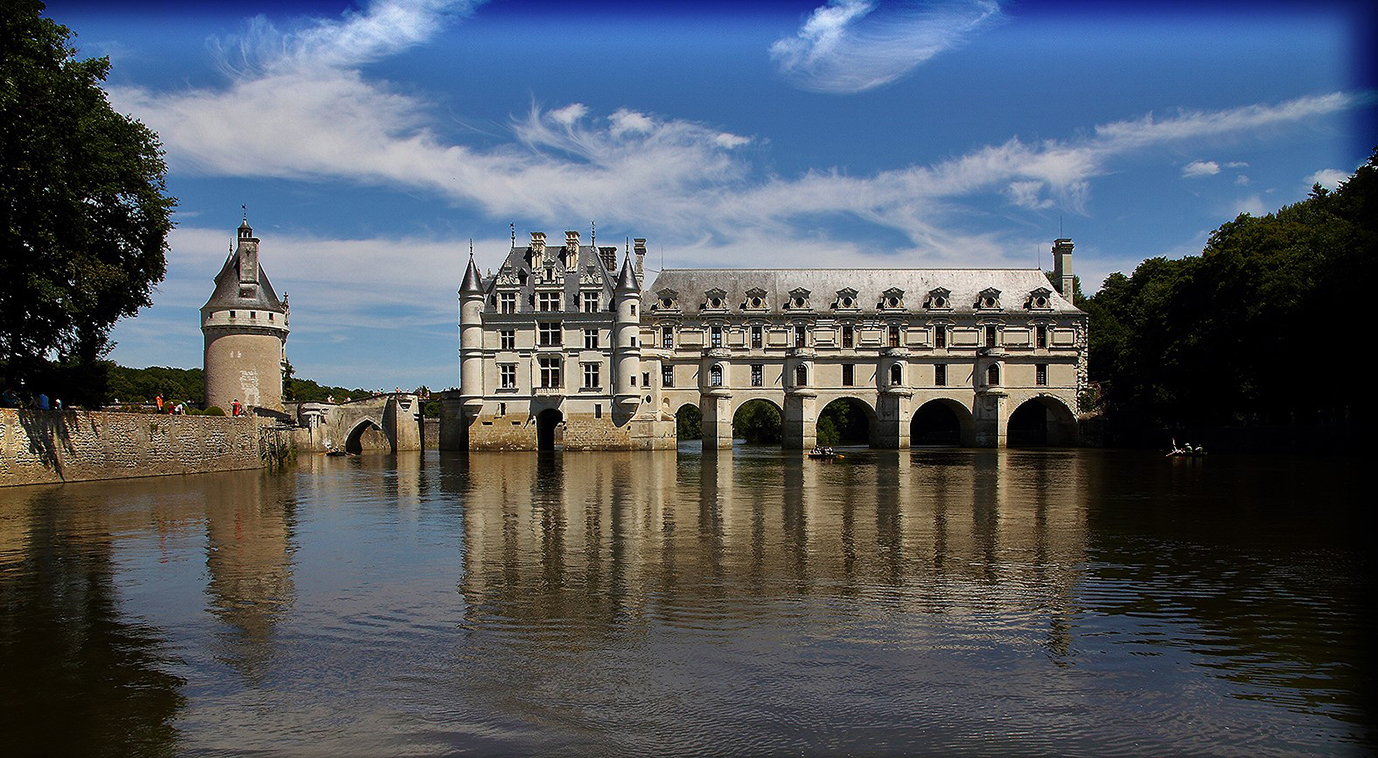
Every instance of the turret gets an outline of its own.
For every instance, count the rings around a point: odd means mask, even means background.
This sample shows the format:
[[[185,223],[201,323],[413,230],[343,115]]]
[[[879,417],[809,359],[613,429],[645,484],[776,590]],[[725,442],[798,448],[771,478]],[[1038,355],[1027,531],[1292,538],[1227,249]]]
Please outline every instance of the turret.
[[[215,290],[201,310],[201,325],[204,337],[204,368],[206,405],[229,410],[236,399],[246,408],[258,407],[282,411],[283,372],[285,368],[285,342],[289,332],[287,299],[279,300],[259,262],[259,243],[245,217],[237,231],[236,244],[215,279]]]
[[[1072,268],[1072,253],[1074,245],[1070,239],[1060,238],[1054,241],[1052,251],[1054,268],[1053,269],[1053,277],[1063,298],[1069,302],[1073,301],[1074,289],[1074,280]]]
[[[460,305],[460,393],[466,410],[477,411],[482,405],[482,398],[484,393],[482,367],[483,363],[483,333],[482,316],[484,293],[480,274],[471,251],[468,265],[458,292]]]
[[[629,411],[634,410],[640,401],[640,394],[635,384],[640,365],[640,347],[638,343],[640,323],[637,309],[641,293],[629,256],[624,261],[615,287],[614,296],[616,309],[614,355],[616,366],[615,392],[616,402]]]

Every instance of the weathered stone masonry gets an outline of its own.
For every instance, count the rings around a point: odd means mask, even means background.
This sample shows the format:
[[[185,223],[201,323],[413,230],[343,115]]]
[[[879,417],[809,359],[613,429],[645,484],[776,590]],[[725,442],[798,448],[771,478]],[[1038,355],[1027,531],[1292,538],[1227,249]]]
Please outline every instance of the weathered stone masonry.
[[[266,466],[269,452],[291,447],[291,430],[280,430],[274,422],[253,417],[180,416],[80,411],[40,411],[0,409],[0,486],[70,482],[250,469]]]

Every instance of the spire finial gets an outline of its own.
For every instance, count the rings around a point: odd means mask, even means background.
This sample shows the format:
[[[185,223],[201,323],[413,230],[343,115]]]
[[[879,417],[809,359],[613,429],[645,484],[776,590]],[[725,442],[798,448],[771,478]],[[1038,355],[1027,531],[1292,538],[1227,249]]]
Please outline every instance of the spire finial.
[[[596,223],[593,221],[591,221],[591,235],[590,239],[591,245],[594,249],[596,253],[597,250],[596,241]]]
[[[474,257],[473,241],[470,237],[469,244],[469,250],[470,260],[472,261]]]
[[[242,203],[241,207],[243,214],[243,222],[247,224],[247,205]]]
[[[512,249],[515,249],[516,234],[515,231],[515,223],[510,223],[510,230],[512,246]]]

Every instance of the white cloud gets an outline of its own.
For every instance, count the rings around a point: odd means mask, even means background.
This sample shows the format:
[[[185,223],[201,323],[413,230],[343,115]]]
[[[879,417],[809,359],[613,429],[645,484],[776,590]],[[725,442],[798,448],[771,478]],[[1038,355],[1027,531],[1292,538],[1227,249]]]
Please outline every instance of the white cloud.
[[[1000,16],[999,4],[991,0],[940,0],[928,3],[904,2],[881,4],[867,0],[832,0],[813,11],[795,35],[775,41],[769,51],[780,72],[793,84],[807,90],[836,93],[853,93],[873,89],[898,79],[932,57],[961,43],[972,31]]]
[[[1237,215],[1243,213],[1247,213],[1255,217],[1267,215],[1269,212],[1262,199],[1259,195],[1255,194],[1250,196],[1238,199],[1231,207],[1231,215]]]
[[[1220,166],[1217,162],[1197,160],[1184,166],[1182,170],[1182,176],[1188,178],[1213,175],[1220,173]]]
[[[1341,182],[1346,181],[1349,177],[1349,173],[1335,169],[1322,169],[1306,177],[1307,186],[1312,186],[1318,184],[1329,189],[1336,189]]]
[[[1236,177],[1235,184],[1239,186],[1248,186],[1250,183],[1250,179],[1247,175],[1241,174]]]
[[[336,23],[318,22],[305,31],[276,37],[262,27],[242,58],[256,64],[239,68],[226,87],[165,92],[113,87],[110,95],[120,109],[133,112],[161,134],[174,169],[213,175],[340,181],[408,188],[479,208],[490,216],[561,225],[573,218],[647,230],[688,243],[704,238],[722,246],[757,235],[762,239],[799,238],[811,217],[841,213],[904,234],[916,250],[938,261],[996,245],[997,240],[973,237],[960,229],[970,198],[1002,196],[1015,208],[1084,210],[1095,178],[1113,170],[1116,160],[1168,144],[1194,147],[1218,137],[1308,121],[1353,105],[1354,95],[1335,93],[1215,111],[1182,111],[1103,124],[1075,138],[1027,143],[1015,138],[931,165],[912,165],[855,177],[838,170],[813,171],[799,176],[763,175],[743,146],[759,140],[714,126],[622,108],[602,117],[578,102],[547,110],[537,106],[511,124],[511,141],[480,150],[443,135],[422,96],[401,94],[363,76],[356,63],[418,43],[444,23],[444,8],[466,10],[471,5],[391,0]],[[819,40],[845,37],[871,5],[841,4],[812,27]],[[1217,162],[1196,161],[1219,171]]]

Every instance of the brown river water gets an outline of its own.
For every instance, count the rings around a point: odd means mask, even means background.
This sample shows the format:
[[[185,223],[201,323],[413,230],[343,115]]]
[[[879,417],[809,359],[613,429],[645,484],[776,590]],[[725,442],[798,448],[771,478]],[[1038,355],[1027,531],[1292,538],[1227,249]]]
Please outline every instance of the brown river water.
[[[0,489],[0,755],[1228,755],[1349,755],[1374,753],[1373,552],[1372,504],[1361,493],[1361,458],[1214,457],[1171,461],[1156,453],[1091,450],[852,450],[830,463],[766,447],[705,454],[687,445],[678,453],[424,454],[305,459],[287,473],[253,472]]]

